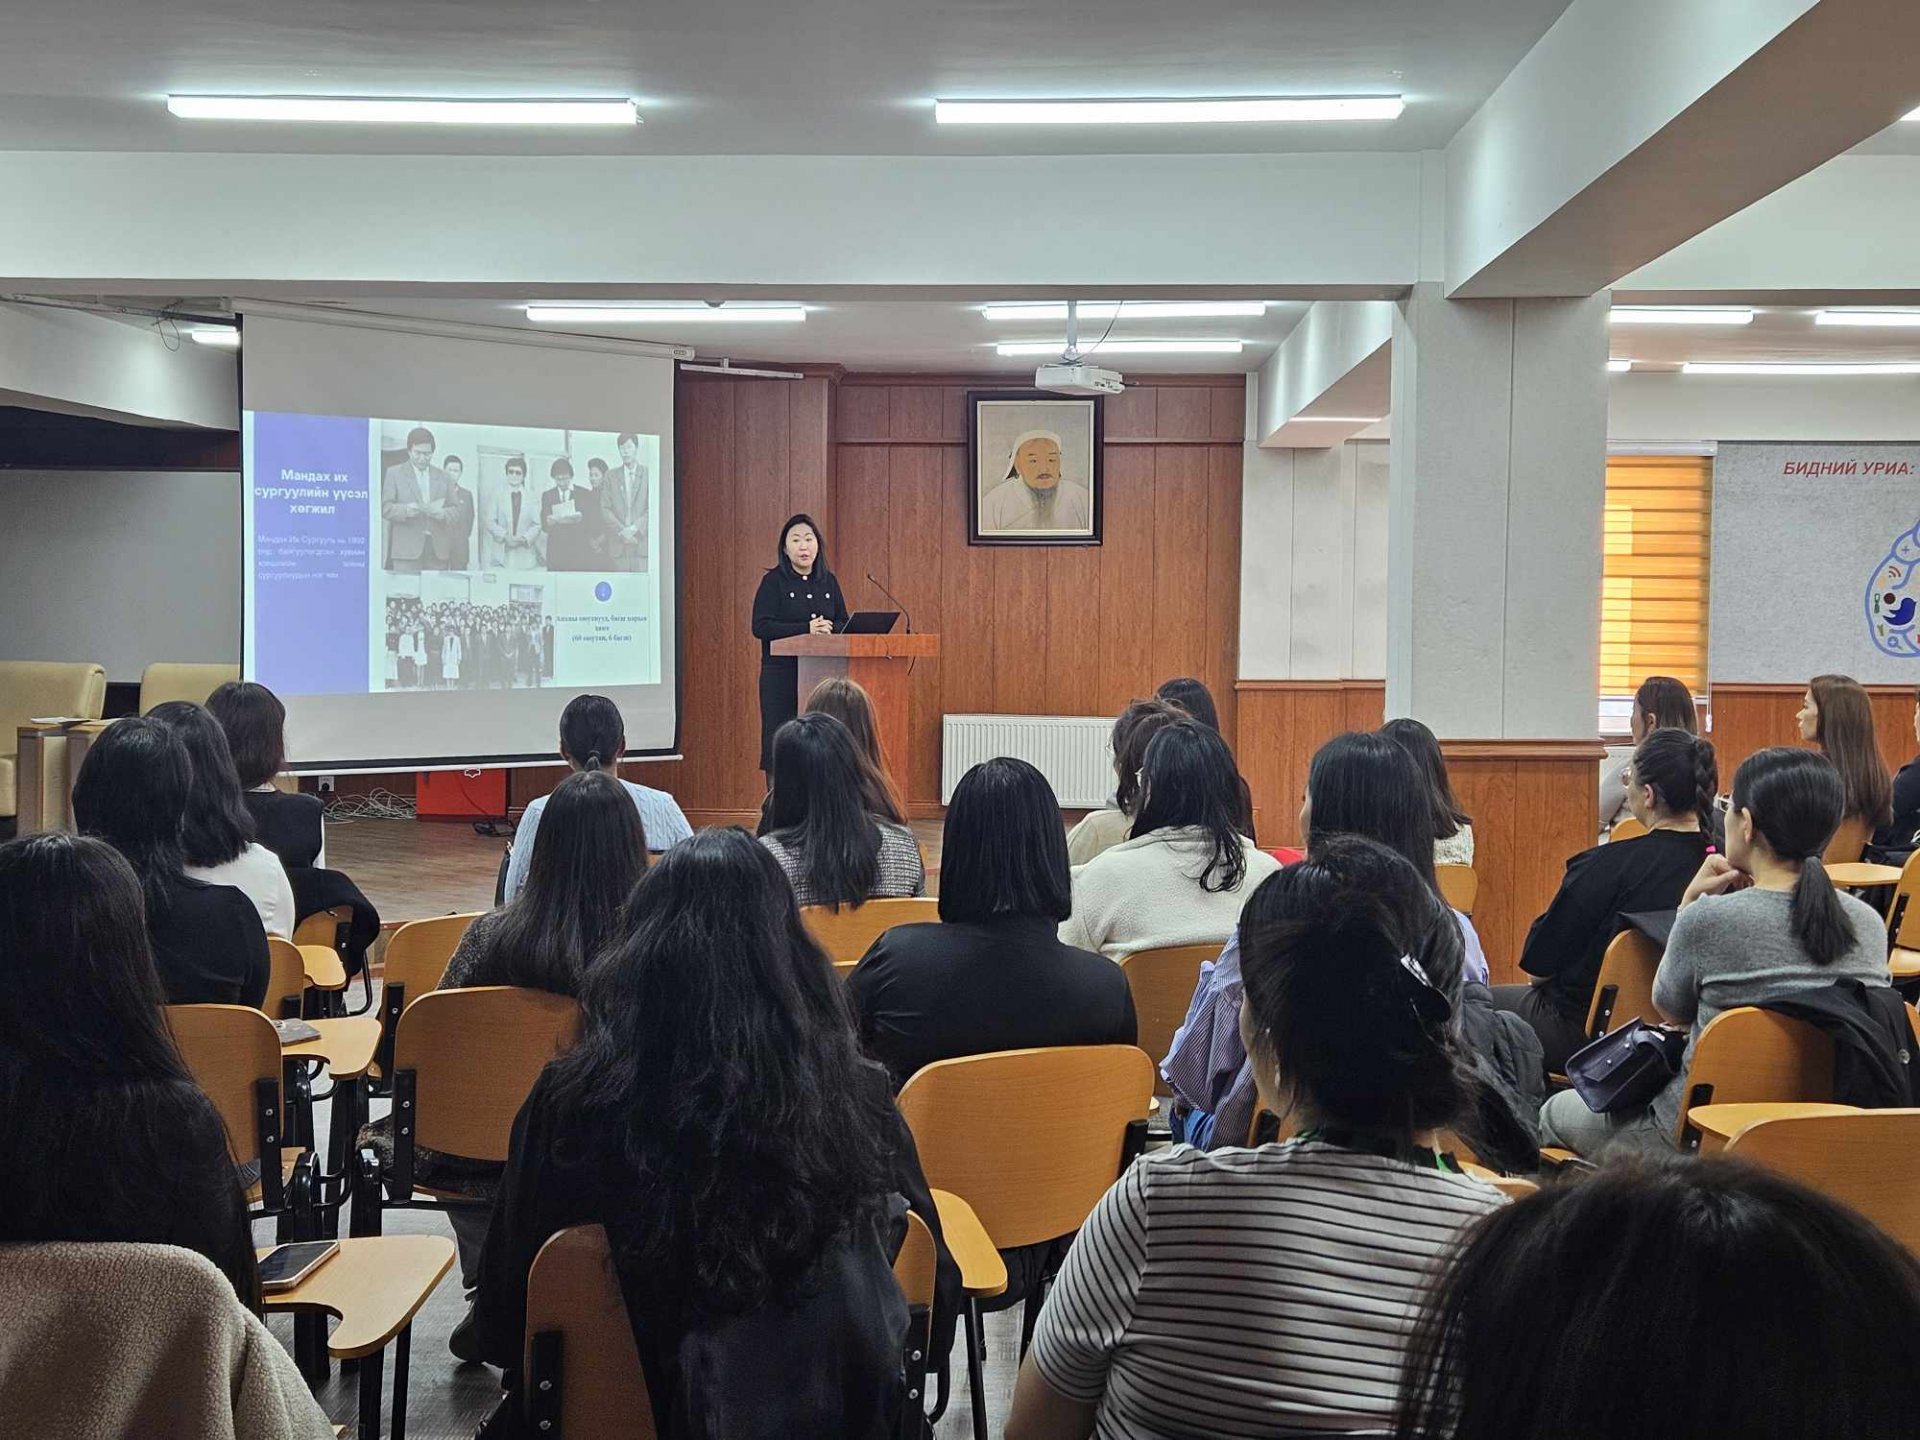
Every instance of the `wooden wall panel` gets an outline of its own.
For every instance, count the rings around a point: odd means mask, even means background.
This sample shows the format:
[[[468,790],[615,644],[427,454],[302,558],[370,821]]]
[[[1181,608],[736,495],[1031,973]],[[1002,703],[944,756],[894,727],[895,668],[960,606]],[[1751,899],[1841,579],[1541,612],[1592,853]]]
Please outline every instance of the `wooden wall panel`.
[[[1298,846],[1302,841],[1297,820],[1309,762],[1321,744],[1348,730],[1377,728],[1383,722],[1384,682],[1375,680],[1307,680],[1303,681],[1241,681],[1234,687],[1238,710],[1238,760],[1253,792],[1260,842],[1263,846]]]
[[[1759,749],[1779,745],[1801,745],[1795,718],[1805,691],[1805,684],[1757,684],[1711,681],[1708,707],[1710,730],[1720,768],[1722,792],[1730,790],[1733,775],[1740,762]],[[1916,753],[1915,688],[1907,686],[1868,686],[1880,749],[1890,768],[1896,771]]]

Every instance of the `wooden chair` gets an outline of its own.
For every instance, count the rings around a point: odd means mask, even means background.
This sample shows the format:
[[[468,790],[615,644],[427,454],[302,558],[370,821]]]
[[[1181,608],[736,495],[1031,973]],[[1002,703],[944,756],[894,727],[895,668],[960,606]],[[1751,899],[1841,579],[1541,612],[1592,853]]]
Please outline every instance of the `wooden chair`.
[[[286,1206],[283,1123],[281,1047],[278,1034],[264,1012],[249,1007],[222,1005],[167,1005],[166,1018],[176,1045],[196,1085],[207,1095],[225,1125],[235,1166],[260,1163],[261,1174],[248,1198],[263,1205],[263,1213],[281,1212]]]
[[[1920,851],[1916,851],[1903,865],[1901,875],[1888,908],[1887,916],[1890,947],[1890,961],[1895,962],[1894,968],[1913,968],[1920,960],[1920,905],[1915,902],[1920,899]]]
[[[1729,1152],[1789,1175],[1858,1211],[1920,1257],[1920,1108],[1860,1110],[1849,1114],[1764,1120],[1741,1131],[1726,1146]]]
[[[537,1255],[528,1278],[526,1297],[525,1397],[530,1433],[559,1435],[571,1440],[651,1440],[657,1433],[648,1389],[604,1228],[596,1224],[565,1229],[548,1238]]]
[[[1618,820],[1611,828],[1608,839],[1612,842],[1619,842],[1641,837],[1648,833],[1647,826],[1637,819],[1629,815]]]
[[[1450,907],[1471,918],[1478,894],[1479,884],[1477,874],[1471,866],[1454,864],[1435,865],[1435,876],[1442,896]]]
[[[394,1158],[391,1171],[382,1178],[370,1148],[361,1152],[352,1219],[354,1234],[379,1233],[380,1180],[385,1178],[389,1207],[443,1208],[476,1203],[462,1193],[415,1186],[417,1147],[468,1159],[505,1162],[513,1122],[544,1066],[576,1040],[581,1020],[578,1002],[568,997],[515,987],[477,987],[431,992],[408,1005],[397,1028],[393,1072]],[[429,1200],[415,1202],[416,1189]]]
[[[1617,934],[1605,951],[1585,1024],[1585,1033],[1588,1043],[1637,1018],[1654,1024],[1665,1020],[1652,1001],[1652,989],[1663,951],[1640,930],[1630,927]],[[1565,1076],[1555,1073],[1550,1078],[1557,1084],[1566,1084]]]
[[[1816,1026],[1761,1009],[1743,1006],[1724,1011],[1706,1026],[1698,1038],[1685,1081],[1685,1093],[1677,1134],[1680,1149],[1693,1153],[1700,1148],[1701,1132],[1689,1125],[1686,1112],[1694,1106],[1762,1101],[1831,1101],[1832,1095],[1833,1043]]]
[[[970,1205],[993,1246],[1002,1251],[1067,1236],[1078,1230],[1095,1204],[1145,1143],[1145,1118],[1153,1090],[1154,1064],[1144,1051],[1132,1046],[1081,1046],[1007,1051],[940,1061],[920,1069],[899,1093],[898,1105],[914,1137],[929,1186],[954,1193]],[[987,1435],[979,1296],[969,1293],[964,1317],[974,1434],[980,1440]],[[1023,1315],[1022,1352],[1030,1339],[1040,1297],[1028,1295]]]
[[[260,1007],[272,1020],[299,1017],[307,982],[304,964],[299,949],[290,941],[270,935],[268,939],[270,962],[270,974],[266,994]]]
[[[330,992],[336,986],[321,981],[320,951],[330,952],[338,969],[338,990],[344,992],[346,985],[345,955],[353,917],[352,907],[341,905],[309,915],[299,921],[294,930],[292,941],[308,959],[309,974],[316,988]],[[347,1013],[358,1014],[371,1010],[373,1000],[370,964],[364,964],[361,971],[364,998],[359,1010]],[[326,970],[325,977],[329,983],[332,979],[331,970]]]
[[[1158,1071],[1158,1062],[1169,1054],[1175,1034],[1184,1021],[1198,985],[1201,965],[1220,956],[1222,945],[1207,943],[1146,949],[1123,957],[1118,961],[1129,986],[1137,1020],[1137,1044],[1155,1063],[1155,1094],[1166,1095],[1172,1091]]]
[[[887,930],[901,924],[938,922],[938,898],[914,897],[871,900],[857,907],[842,906],[836,911],[825,906],[802,907],[802,917],[809,931],[837,966],[857,964],[876,938]]]
[[[1871,835],[1871,827],[1863,817],[1851,816],[1843,820],[1828,843],[1822,857],[1824,863],[1829,865],[1858,862]]]
[[[445,974],[448,963],[477,913],[465,913],[411,921],[394,931],[383,958],[383,986],[381,1000],[382,1038],[377,1069],[384,1077],[392,1074],[393,1046],[400,1017],[409,1004],[434,990]]]

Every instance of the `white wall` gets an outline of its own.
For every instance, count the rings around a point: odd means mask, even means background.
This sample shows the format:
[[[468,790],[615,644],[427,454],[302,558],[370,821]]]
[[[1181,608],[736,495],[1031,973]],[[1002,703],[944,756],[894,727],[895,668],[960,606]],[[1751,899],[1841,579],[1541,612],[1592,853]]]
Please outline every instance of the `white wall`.
[[[136,681],[148,661],[239,662],[241,478],[232,472],[0,471],[0,506],[8,520],[0,529],[0,574],[5,576],[6,613],[0,619],[0,653],[8,659],[93,661],[102,664],[111,680]]]
[[[1610,443],[1757,440],[1802,441],[1883,441],[1920,439],[1920,378],[1905,376],[1867,377],[1727,377],[1650,373],[1612,376],[1609,391],[1608,436]]]

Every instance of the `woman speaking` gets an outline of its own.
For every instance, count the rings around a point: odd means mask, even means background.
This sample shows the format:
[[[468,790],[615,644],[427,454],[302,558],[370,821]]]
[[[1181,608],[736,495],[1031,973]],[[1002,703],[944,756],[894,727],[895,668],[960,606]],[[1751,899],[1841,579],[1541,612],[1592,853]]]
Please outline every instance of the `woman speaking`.
[[[761,720],[760,769],[770,773],[772,738],[780,726],[798,714],[798,659],[792,656],[776,657],[770,653],[770,641],[809,633],[828,634],[844,626],[848,615],[838,582],[827,567],[821,530],[809,515],[797,514],[787,520],[781,530],[777,565],[763,575],[752,608],[752,634],[763,643],[759,685]]]

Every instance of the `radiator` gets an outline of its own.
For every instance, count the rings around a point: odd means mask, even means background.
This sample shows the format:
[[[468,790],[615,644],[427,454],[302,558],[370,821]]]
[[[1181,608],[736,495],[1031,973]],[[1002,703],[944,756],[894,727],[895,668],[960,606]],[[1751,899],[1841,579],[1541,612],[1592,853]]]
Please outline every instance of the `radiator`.
[[[950,714],[943,716],[941,801],[948,804],[961,777],[977,762],[1004,756],[1026,760],[1046,775],[1063,809],[1091,809],[1109,803],[1114,787],[1110,739],[1113,721],[1110,717]]]

